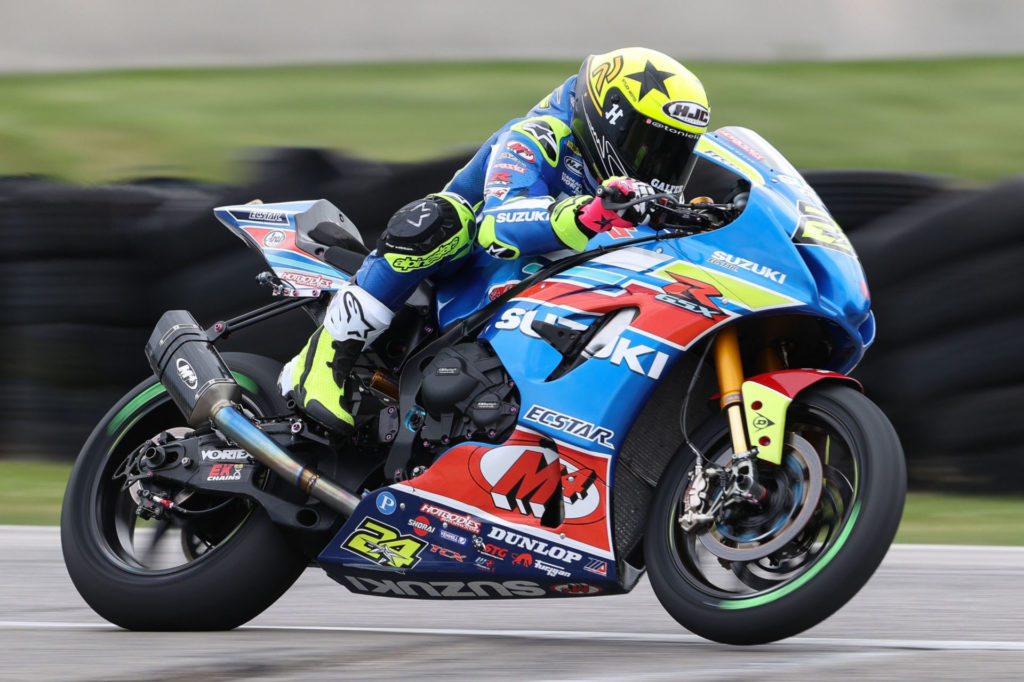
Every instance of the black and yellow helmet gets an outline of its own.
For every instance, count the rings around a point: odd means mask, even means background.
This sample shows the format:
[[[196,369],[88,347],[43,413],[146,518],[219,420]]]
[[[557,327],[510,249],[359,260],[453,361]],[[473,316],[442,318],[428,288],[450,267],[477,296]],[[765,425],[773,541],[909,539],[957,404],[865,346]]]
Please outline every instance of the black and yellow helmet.
[[[649,183],[661,191],[680,193],[686,184],[696,159],[692,152],[700,135],[706,132],[710,114],[707,97],[700,80],[670,56],[645,48],[625,48],[600,55],[591,55],[584,61],[578,76],[573,103],[572,128],[584,159],[597,180],[602,181],[615,176],[626,176]]]

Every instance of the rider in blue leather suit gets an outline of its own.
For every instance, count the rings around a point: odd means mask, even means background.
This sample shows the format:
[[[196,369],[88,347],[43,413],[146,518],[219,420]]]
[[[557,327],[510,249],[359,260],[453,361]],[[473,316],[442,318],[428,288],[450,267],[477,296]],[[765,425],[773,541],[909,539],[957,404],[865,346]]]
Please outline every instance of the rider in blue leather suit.
[[[307,415],[342,435],[355,427],[344,385],[355,359],[389,324],[395,312],[425,277],[444,278],[465,265],[472,250],[482,249],[495,258],[512,259],[565,249],[584,250],[590,237],[614,227],[629,227],[646,220],[644,204],[618,212],[608,210],[594,194],[601,184],[615,201],[668,190],[680,195],[696,158],[691,153],[708,120],[707,98],[698,79],[670,56],[642,48],[628,48],[586,58],[578,75],[573,75],[521,118],[514,119],[495,132],[441,192],[410,203],[398,211],[350,283],[338,290],[330,303],[324,324],[282,372],[280,386]]]

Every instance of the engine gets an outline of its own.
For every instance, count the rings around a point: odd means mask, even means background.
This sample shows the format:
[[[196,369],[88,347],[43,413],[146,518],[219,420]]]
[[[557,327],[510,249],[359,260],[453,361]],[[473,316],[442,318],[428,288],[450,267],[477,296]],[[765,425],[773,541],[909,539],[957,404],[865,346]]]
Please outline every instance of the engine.
[[[444,349],[434,357],[424,370],[418,402],[426,412],[419,432],[422,439],[432,446],[449,444],[457,440],[473,439],[497,442],[504,438],[515,424],[519,409],[518,395],[514,385],[498,357],[489,349],[477,343],[463,343]]]

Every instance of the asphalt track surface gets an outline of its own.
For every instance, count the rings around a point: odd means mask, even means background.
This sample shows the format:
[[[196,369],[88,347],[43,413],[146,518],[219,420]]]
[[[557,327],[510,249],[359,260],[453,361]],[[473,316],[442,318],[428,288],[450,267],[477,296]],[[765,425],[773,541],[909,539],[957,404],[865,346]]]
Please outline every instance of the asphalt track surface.
[[[242,629],[213,633],[131,633],[111,626],[95,615],[74,591],[61,560],[57,528],[0,527],[0,680],[399,680],[410,679],[505,680],[714,680],[756,678],[797,680],[1024,679],[1024,548],[977,548],[946,546],[895,546],[876,575],[854,600],[823,624],[795,638],[766,646],[739,648],[710,643],[685,632],[662,610],[645,580],[630,595],[572,600],[455,603],[394,600],[351,594],[311,568],[277,604]]]

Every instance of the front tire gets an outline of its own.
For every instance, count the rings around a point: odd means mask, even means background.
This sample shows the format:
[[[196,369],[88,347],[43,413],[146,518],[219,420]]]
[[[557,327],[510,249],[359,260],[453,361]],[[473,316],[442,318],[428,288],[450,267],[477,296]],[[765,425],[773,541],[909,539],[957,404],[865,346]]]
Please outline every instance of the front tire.
[[[823,621],[853,597],[879,566],[895,535],[901,517],[906,488],[905,460],[897,435],[881,410],[854,388],[841,384],[818,384],[799,394],[790,406],[787,417],[787,445],[781,466],[758,461],[758,473],[770,496],[758,507],[745,505],[727,515],[720,512],[706,529],[684,532],[677,521],[683,511],[683,501],[695,457],[684,445],[666,470],[655,493],[644,548],[651,584],[660,602],[681,625],[702,637],[723,643],[749,645],[787,638]],[[729,433],[724,420],[716,420],[697,433],[693,441],[708,459],[722,465],[732,457]]]
[[[100,616],[121,627],[133,630],[209,630],[234,628],[250,620],[271,605],[301,574],[309,561],[270,520],[261,508],[241,498],[217,498],[186,502],[214,510],[195,523],[172,529],[139,521],[134,514],[136,502],[121,478],[113,475],[126,457],[148,439],[163,432],[186,432],[185,421],[161,385],[152,378],[140,384],[111,409],[89,437],[74,466],[65,495],[61,517],[61,540],[66,567],[79,593]],[[225,353],[224,357],[243,389],[242,407],[255,414],[269,415],[286,413],[284,402],[274,388],[280,364],[255,355]],[[285,484],[269,473],[265,480],[266,487]]]

